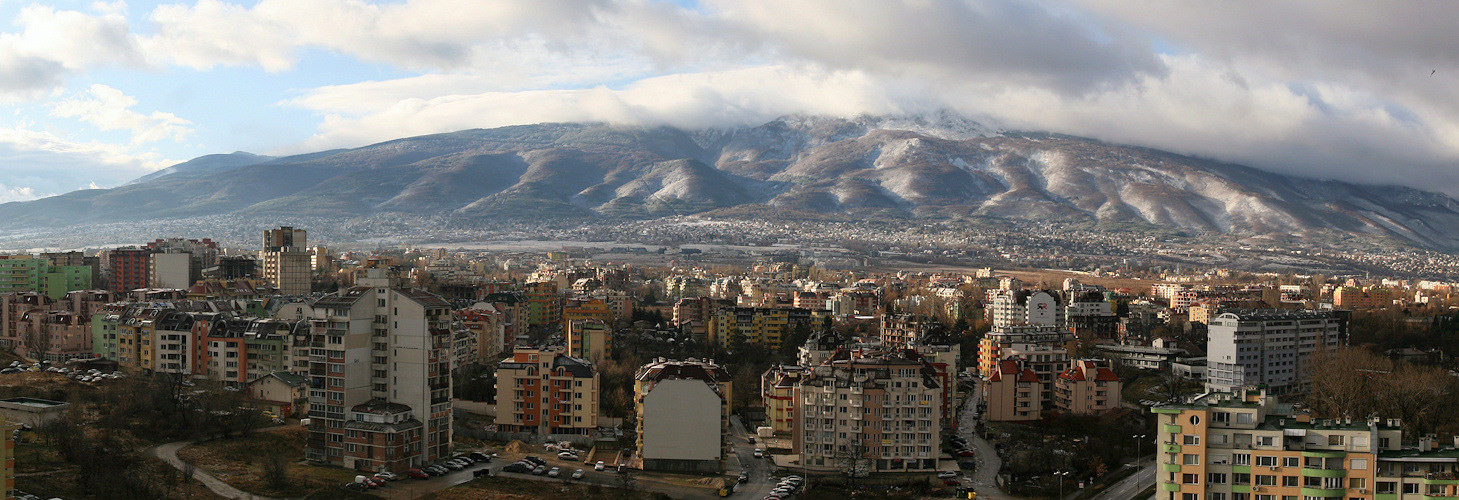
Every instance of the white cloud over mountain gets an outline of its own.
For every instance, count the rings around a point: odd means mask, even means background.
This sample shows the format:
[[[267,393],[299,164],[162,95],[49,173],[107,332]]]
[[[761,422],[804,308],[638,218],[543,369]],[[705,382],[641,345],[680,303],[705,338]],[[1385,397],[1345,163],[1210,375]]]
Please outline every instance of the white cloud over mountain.
[[[48,102],[51,112],[101,130],[126,130],[132,135],[123,156],[139,157],[167,139],[187,141],[191,130],[210,126],[205,117],[175,116],[159,105],[128,101],[123,86],[85,79],[98,67],[212,72],[233,67],[264,70],[260,76],[310,73],[306,54],[319,50],[400,70],[406,77],[314,83],[277,98],[282,107],[317,113],[317,133],[298,144],[278,144],[278,152],[352,146],[414,134],[547,121],[605,121],[690,127],[758,123],[789,113],[857,114],[951,109],[1010,128],[1062,132],[1240,162],[1283,173],[1356,181],[1404,184],[1459,193],[1459,54],[1459,30],[1451,29],[1459,4],[1420,2],[1273,2],[1236,4],[1211,0],[1165,4],[1132,1],[904,0],[704,0],[691,5],[644,0],[505,0],[486,2],[431,0],[373,3],[356,0],[187,0],[153,6],[101,4],[84,13],[36,5],[21,7],[10,32],[0,32],[0,102]],[[230,144],[209,144],[210,151],[232,151]]]

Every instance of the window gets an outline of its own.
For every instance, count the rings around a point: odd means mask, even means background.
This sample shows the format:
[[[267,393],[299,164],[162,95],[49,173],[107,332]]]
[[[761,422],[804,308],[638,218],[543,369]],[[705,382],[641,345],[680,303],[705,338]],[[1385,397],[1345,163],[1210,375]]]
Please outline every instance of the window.
[[[1403,483],[1403,494],[1415,494],[1419,493],[1419,483]]]
[[[1300,461],[1299,457],[1283,457],[1283,467],[1300,467]]]
[[[1233,456],[1233,465],[1247,466],[1251,465],[1251,454],[1238,453]]]
[[[1255,465],[1262,467],[1277,467],[1277,457],[1273,456],[1255,456]]]
[[[1339,434],[1328,435],[1328,445],[1333,446],[1340,446],[1344,444],[1344,436]]]
[[[1381,482],[1377,483],[1376,494],[1396,494],[1397,490],[1397,483],[1389,481],[1390,482]]]
[[[1195,493],[1182,493],[1182,500],[1199,500],[1199,495]]]
[[[1255,475],[1255,484],[1259,486],[1275,486],[1276,482],[1276,476],[1268,475]]]
[[[1199,476],[1196,474],[1182,474],[1182,484],[1199,484]]]
[[[1223,473],[1208,473],[1208,477],[1207,480],[1208,484],[1226,484],[1228,479],[1227,474]]]
[[[1366,470],[1367,468],[1366,463],[1367,459],[1355,458],[1350,460],[1350,469],[1357,470]]]
[[[1349,478],[1349,484],[1348,488],[1353,489],[1362,489],[1367,487],[1366,478],[1356,477],[1358,478]]]
[[[1282,487],[1298,487],[1300,483],[1298,476],[1282,476]]]
[[[1195,435],[1183,435],[1183,445],[1199,445],[1200,437]]]
[[[1250,473],[1232,473],[1232,485],[1250,485]]]

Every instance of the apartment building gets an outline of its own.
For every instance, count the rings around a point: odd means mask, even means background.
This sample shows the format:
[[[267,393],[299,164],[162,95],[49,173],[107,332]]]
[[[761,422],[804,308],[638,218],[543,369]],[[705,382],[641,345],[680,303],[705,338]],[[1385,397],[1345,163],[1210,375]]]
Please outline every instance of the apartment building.
[[[258,254],[263,278],[273,284],[282,295],[305,295],[311,292],[312,256],[307,250],[307,234],[305,230],[284,226],[278,228],[264,231],[263,251]]]
[[[310,388],[310,433],[306,445],[306,459],[366,471],[412,467],[446,458],[451,454],[451,360],[452,336],[450,304],[430,292],[402,287],[402,281],[380,269],[370,269],[357,285],[316,300],[311,315]]]
[[[153,250],[132,247],[114,249],[102,252],[102,268],[111,275],[109,287],[113,293],[124,294],[136,289],[149,287],[149,257]]]
[[[881,472],[924,472],[936,470],[941,440],[940,408],[942,404],[942,389],[934,368],[915,352],[904,350],[841,350],[806,374],[795,390],[793,446],[803,467],[814,470],[862,475]]]
[[[587,360],[564,354],[561,348],[541,348],[519,347],[513,350],[512,356],[499,362],[497,373],[497,424],[501,430],[508,432],[523,432],[544,435],[590,435],[597,427],[599,400],[599,377],[594,364]]]
[[[724,460],[729,451],[726,440],[729,430],[729,416],[731,408],[732,384],[728,371],[711,362],[692,359],[680,361],[660,358],[639,368],[635,375],[635,400],[637,420],[637,459],[642,470],[650,470],[719,474],[724,472]]]
[[[794,393],[795,385],[799,383],[808,372],[808,368],[792,365],[775,365],[762,374],[760,383],[762,400],[766,413],[766,421],[776,434],[788,434],[793,431],[795,402]]]
[[[612,337],[613,331],[610,325],[602,320],[592,319],[582,319],[569,322],[566,329],[566,340],[568,355],[587,359],[595,363],[600,363],[611,353]]]
[[[1404,446],[1401,420],[1375,417],[1367,420],[1315,419],[1261,390],[1249,387],[1230,392],[1210,393],[1188,404],[1155,406],[1151,410],[1159,420],[1155,443],[1159,468],[1156,498],[1173,500],[1198,499],[1232,500],[1327,499],[1417,500],[1459,496],[1459,451],[1452,446],[1439,449],[1433,436],[1418,437],[1418,447]]]
[[[1310,358],[1320,351],[1338,349],[1347,339],[1348,316],[1346,311],[1322,310],[1280,310],[1276,309],[1240,310],[1225,310],[1210,320],[1207,346],[1208,390],[1229,392],[1248,385],[1265,385],[1277,394],[1301,390],[1305,385]]]
[[[935,320],[924,315],[902,313],[883,315],[880,322],[879,336],[883,345],[890,347],[912,347],[923,343],[930,332]]]
[[[1350,309],[1365,309],[1392,306],[1395,297],[1393,288],[1374,286],[1361,287],[1347,286],[1342,286],[1335,289],[1332,294],[1334,307]]]
[[[1024,367],[1022,361],[1018,359],[999,360],[993,373],[985,379],[979,388],[985,407],[983,414],[988,421],[1032,421],[1042,419],[1044,407],[1040,389],[1041,382],[1033,370]]]
[[[1069,368],[1062,372],[1054,381],[1053,402],[1055,408],[1067,413],[1079,415],[1095,415],[1104,413],[1119,407],[1121,396],[1121,381],[1103,360],[1082,359],[1071,362]]]
[[[1110,302],[1106,301],[1103,293],[1095,290],[1085,292],[1067,292],[1070,296],[1065,312],[1065,325],[1078,337],[1084,339],[1106,339],[1115,338],[1118,332],[1119,319],[1115,314]]]
[[[1063,345],[1073,338],[1067,331],[1036,326],[996,326],[984,336],[979,342],[979,375],[985,379],[991,376],[999,361],[1020,353],[1030,353],[1038,351],[1047,357],[1039,358],[1047,362],[1054,362],[1061,353],[1067,355]],[[1056,373],[1064,367],[1050,367],[1040,371]]]
[[[799,326],[810,328],[815,327],[824,316],[824,311],[794,308],[748,307],[719,308],[711,317],[707,327],[707,340],[727,346],[737,338],[747,342],[777,348],[793,329]]]
[[[1064,329],[1066,319],[1065,302],[1057,291],[1047,290],[1019,290],[997,289],[986,292],[989,305],[986,311],[987,319],[995,326],[1031,326]]]
[[[526,326],[533,326],[555,324],[561,324],[562,314],[562,302],[558,286],[552,281],[528,282],[523,289],[525,311],[524,320]]]
[[[93,269],[89,266],[54,266],[48,260],[25,255],[0,256],[0,293],[9,292],[38,292],[54,300],[59,300],[71,291],[89,289],[92,285]]]

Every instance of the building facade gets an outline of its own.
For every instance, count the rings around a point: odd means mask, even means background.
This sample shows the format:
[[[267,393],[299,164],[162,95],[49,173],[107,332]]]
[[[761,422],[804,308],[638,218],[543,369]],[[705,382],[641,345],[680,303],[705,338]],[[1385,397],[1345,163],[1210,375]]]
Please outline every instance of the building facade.
[[[1207,390],[1230,392],[1243,386],[1264,384],[1278,394],[1302,389],[1305,384],[1310,360],[1317,352],[1335,350],[1346,341],[1348,326],[1347,316],[1341,311],[1319,311],[1263,309],[1259,310],[1227,310],[1213,318],[1209,327],[1207,347]]]
[[[940,451],[942,391],[935,369],[916,353],[904,350],[891,350],[873,353],[842,350],[811,370],[796,387],[793,446],[804,468],[860,476],[881,472],[927,472],[936,470]]]
[[[732,384],[728,372],[716,364],[692,359],[681,361],[660,358],[639,368],[635,375],[635,397],[637,420],[637,445],[640,468],[648,470],[719,474],[724,472],[724,461],[728,451],[727,439],[731,406]]]
[[[497,378],[497,424],[504,432],[523,432],[544,435],[590,435],[598,426],[599,380],[595,365],[587,360],[566,355],[559,349],[519,348],[514,349],[512,356],[498,363]]]
[[[306,459],[361,470],[397,469],[437,461],[451,455],[451,356],[452,338],[450,305],[438,296],[420,290],[401,287],[399,281],[384,275],[384,270],[374,268],[368,277],[359,280],[360,286],[345,289],[314,302],[311,317],[310,382],[310,432],[306,448]],[[388,450],[359,440],[376,438],[381,433],[393,436],[385,439],[405,442],[397,448],[405,457],[387,455]],[[363,427],[361,423],[381,424]]]

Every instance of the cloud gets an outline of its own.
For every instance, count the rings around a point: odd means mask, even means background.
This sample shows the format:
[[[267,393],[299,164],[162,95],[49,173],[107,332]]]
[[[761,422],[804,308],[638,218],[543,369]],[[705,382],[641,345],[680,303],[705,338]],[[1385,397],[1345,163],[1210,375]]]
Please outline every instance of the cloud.
[[[178,163],[153,152],[134,152],[131,146],[112,144],[95,141],[76,141],[45,131],[34,130],[27,123],[0,127],[0,200],[17,200],[27,197],[43,197],[96,186],[115,186],[145,174]]]
[[[105,131],[126,130],[132,134],[131,142],[135,145],[170,138],[180,143],[192,132],[191,123],[170,113],[155,111],[149,114],[143,114],[130,109],[138,104],[137,100],[116,89],[100,84],[93,84],[88,91],[89,96],[74,96],[51,105],[51,115],[61,117],[74,117],[92,124]]]
[[[99,65],[140,65],[142,58],[123,15],[115,10],[95,16],[76,11],[59,11],[48,6],[32,5],[20,9],[13,21],[22,30],[11,33],[0,33],[0,102],[36,98],[62,86],[66,77],[75,74],[88,67]]]

